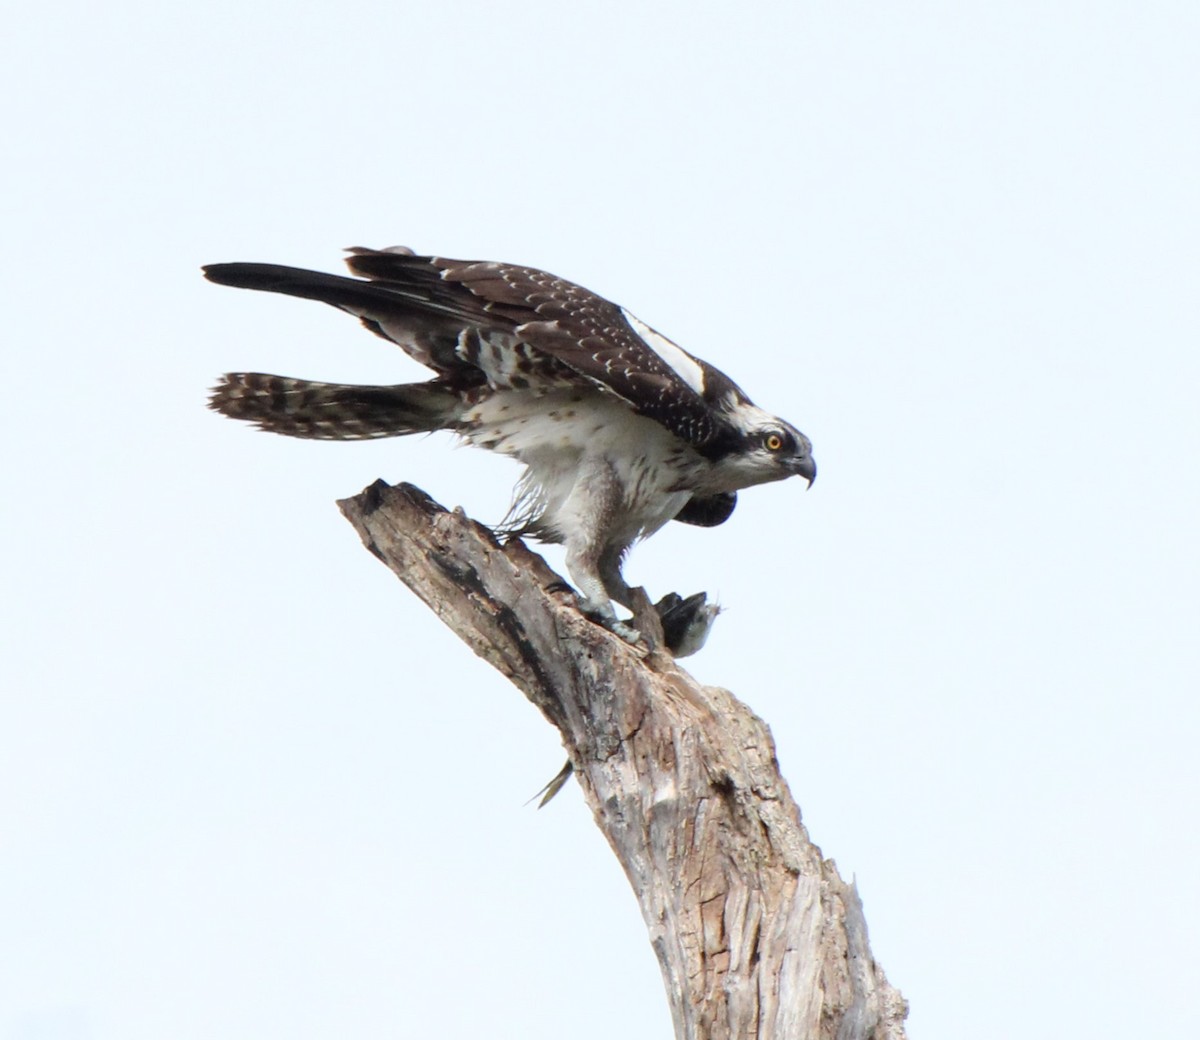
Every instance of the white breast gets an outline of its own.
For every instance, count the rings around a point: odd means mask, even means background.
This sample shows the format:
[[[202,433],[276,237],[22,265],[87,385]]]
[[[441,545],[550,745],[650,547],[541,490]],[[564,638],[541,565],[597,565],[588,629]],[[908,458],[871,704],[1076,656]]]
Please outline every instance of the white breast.
[[[495,394],[472,408],[463,417],[467,425],[463,435],[471,444],[515,457],[528,467],[521,489],[522,511],[538,518],[540,525],[553,529],[564,503],[576,485],[587,457],[600,455],[610,461],[624,492],[620,517],[616,517],[611,540],[628,543],[652,533],[674,516],[690,497],[690,479],[695,470],[706,465],[701,458],[657,422],[637,415],[619,400],[602,394],[573,391],[557,391],[544,394],[513,392]]]

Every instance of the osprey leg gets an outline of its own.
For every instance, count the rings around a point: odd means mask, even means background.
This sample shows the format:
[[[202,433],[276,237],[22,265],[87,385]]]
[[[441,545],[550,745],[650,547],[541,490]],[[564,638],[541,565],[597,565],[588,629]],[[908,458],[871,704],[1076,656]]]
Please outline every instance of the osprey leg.
[[[621,572],[622,563],[627,545],[608,546],[601,554],[596,568],[609,598],[632,610],[634,606],[631,588],[625,581]]]
[[[581,595],[580,609],[628,642],[635,643],[641,640],[641,634],[632,626],[617,619],[612,600],[617,592],[620,602],[628,597],[628,587],[619,577],[619,560],[627,544],[610,542],[614,521],[618,516],[624,492],[612,463],[601,455],[582,459],[578,477],[556,518],[556,525],[564,534],[567,570]],[[602,563],[616,558],[619,588],[610,590],[602,574]]]

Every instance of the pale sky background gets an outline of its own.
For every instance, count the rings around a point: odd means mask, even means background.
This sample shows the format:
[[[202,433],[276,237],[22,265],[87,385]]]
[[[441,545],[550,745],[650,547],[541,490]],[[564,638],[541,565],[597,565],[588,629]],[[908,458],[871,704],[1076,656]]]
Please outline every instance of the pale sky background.
[[[675,525],[633,552],[626,573],[653,592],[709,590],[728,608],[692,673],[733,689],[768,721],[812,837],[861,888],[875,955],[911,1002],[910,1034],[923,1038],[1117,1038],[1197,1034],[1200,627],[1200,7],[1193,2],[657,4],[219,2],[26,5],[9,13],[0,45],[4,334],[0,790],[0,1040],[244,1040],[366,1037],[665,1038],[671,1030],[659,974],[632,894],[573,785],[540,814],[523,803],[562,763],[558,737],[519,693],[472,656],[366,551],[332,504],[377,478],[408,480],[488,521],[503,515],[517,468],[441,437],[343,446],[273,438],[206,412],[205,391],[222,370],[251,369],[320,379],[395,382],[421,377],[412,362],[328,307],[206,284],[200,264],[246,259],[339,270],[342,246],[406,244],[425,252],[538,265],[606,294],[716,366],[813,437],[821,478],[750,490],[730,523],[711,532]]]

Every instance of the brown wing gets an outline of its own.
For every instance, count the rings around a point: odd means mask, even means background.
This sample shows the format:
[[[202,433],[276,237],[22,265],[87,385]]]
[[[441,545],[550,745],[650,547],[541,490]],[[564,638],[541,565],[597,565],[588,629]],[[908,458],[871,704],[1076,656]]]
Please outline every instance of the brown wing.
[[[709,447],[729,433],[714,405],[726,394],[746,399],[724,374],[659,337],[669,350],[665,360],[632,325],[621,307],[578,285],[540,270],[506,263],[462,261],[381,250],[354,249],[347,261],[352,271],[380,284],[403,286],[406,292],[421,293],[431,306],[455,313],[461,320],[513,331],[520,340],[628,403],[633,410],[659,422],[681,438],[698,447]]]
[[[580,286],[537,269],[510,264],[453,260],[412,254],[409,250],[354,248],[346,262],[358,279],[275,265],[234,263],[207,266],[204,273],[213,282],[319,300],[358,316],[370,330],[398,344],[450,385],[470,387],[487,382],[483,354],[512,353],[510,369],[522,373],[522,385],[560,385],[574,378],[621,398],[635,412],[656,420],[680,438],[706,452],[721,450],[730,432],[715,404],[731,395],[746,400],[734,384],[718,370],[694,358],[647,327],[636,330],[622,308]]]

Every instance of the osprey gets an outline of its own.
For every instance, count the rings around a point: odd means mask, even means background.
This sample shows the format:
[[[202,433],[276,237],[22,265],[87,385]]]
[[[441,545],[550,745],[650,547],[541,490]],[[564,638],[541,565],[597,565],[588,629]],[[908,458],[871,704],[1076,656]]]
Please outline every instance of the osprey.
[[[203,270],[211,282],[319,300],[343,310],[435,372],[427,382],[384,386],[333,384],[255,373],[227,373],[212,392],[210,408],[268,431],[301,438],[353,440],[450,430],[470,444],[514,457],[526,466],[505,530],[565,544],[567,569],[581,594],[583,611],[632,642],[638,631],[617,619],[612,601],[631,607],[631,590],[622,577],[622,559],[631,545],[673,520],[711,527],[728,520],[742,488],[799,475],[811,484],[817,472],[808,438],[793,426],[759,408],[722,372],[691,355],[620,306],[547,272],[511,264],[444,259],[396,247],[388,249],[351,248],[346,262],[355,278],[263,263],[212,264]]]

